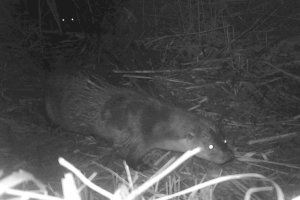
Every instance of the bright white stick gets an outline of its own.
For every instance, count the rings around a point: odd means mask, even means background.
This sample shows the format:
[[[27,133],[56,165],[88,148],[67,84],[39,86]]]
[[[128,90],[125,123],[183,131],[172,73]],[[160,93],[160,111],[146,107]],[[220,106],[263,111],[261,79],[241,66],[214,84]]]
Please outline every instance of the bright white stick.
[[[87,178],[76,168],[70,163],[64,159],[60,157],[58,160],[59,163],[66,168],[72,172],[85,184],[90,188],[100,194],[101,194],[106,197],[110,199],[112,199],[114,197],[113,194],[105,190],[98,186],[93,183]]]

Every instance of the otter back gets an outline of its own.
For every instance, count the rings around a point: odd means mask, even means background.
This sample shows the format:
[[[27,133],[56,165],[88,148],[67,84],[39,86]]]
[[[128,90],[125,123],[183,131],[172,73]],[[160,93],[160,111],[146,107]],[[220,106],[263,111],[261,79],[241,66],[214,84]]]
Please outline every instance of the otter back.
[[[204,159],[212,161],[216,163],[224,163],[232,158],[232,152],[227,148],[213,123],[205,118],[194,115],[182,109],[161,102],[151,97],[140,94],[128,89],[120,88],[111,85],[104,81],[87,76],[79,73],[70,75],[54,73],[47,80],[45,103],[47,112],[50,119],[55,123],[70,131],[82,134],[90,134],[95,135],[112,142],[119,156],[127,161],[130,166],[136,167],[142,163],[143,155],[152,149],[157,148],[182,152],[192,149],[196,147],[201,147],[201,151],[197,156]]]

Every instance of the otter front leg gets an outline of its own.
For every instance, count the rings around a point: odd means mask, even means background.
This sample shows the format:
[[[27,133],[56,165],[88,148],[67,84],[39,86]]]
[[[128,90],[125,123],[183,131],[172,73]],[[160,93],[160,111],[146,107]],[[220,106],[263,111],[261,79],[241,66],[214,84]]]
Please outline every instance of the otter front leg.
[[[143,171],[147,170],[151,168],[151,166],[144,162],[143,159],[143,158],[136,159],[130,158],[126,158],[126,161],[128,165],[132,168],[137,171]]]
[[[138,145],[131,148],[130,147],[130,152],[128,152],[128,154],[125,159],[128,165],[134,169],[135,170],[139,171],[143,171],[151,168],[149,164],[145,163],[143,157],[144,159],[144,157],[148,151],[149,150],[142,145]]]

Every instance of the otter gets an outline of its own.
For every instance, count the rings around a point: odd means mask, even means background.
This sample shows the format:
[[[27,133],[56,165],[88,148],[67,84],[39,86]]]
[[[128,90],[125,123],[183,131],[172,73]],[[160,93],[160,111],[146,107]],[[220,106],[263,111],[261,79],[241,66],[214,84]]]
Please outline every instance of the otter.
[[[196,156],[219,164],[224,163],[232,159],[233,154],[226,144],[213,122],[203,117],[196,115],[176,106],[165,103],[155,98],[142,94],[130,89],[117,87],[108,83],[100,78],[95,78],[83,73],[74,73],[70,74],[53,72],[47,79],[45,101],[47,114],[54,123],[69,131],[81,134],[90,134],[95,136],[112,142],[113,146],[120,158],[125,159],[130,167],[136,168],[143,164],[143,156],[152,149],[156,148],[180,152],[184,152],[200,146],[201,150]]]

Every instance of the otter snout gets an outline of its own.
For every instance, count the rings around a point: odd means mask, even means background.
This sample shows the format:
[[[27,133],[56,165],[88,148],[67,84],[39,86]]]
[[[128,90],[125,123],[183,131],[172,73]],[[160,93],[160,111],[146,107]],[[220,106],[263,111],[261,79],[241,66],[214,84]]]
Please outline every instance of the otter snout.
[[[234,152],[233,154],[232,150],[228,149],[227,150],[222,152],[218,155],[214,157],[212,161],[218,164],[224,164],[229,162],[233,160],[234,158]]]
[[[226,149],[226,150],[215,152],[202,152],[200,151],[196,156],[203,159],[214,162],[214,163],[218,164],[222,164],[227,163],[234,159],[234,154],[230,149]]]

